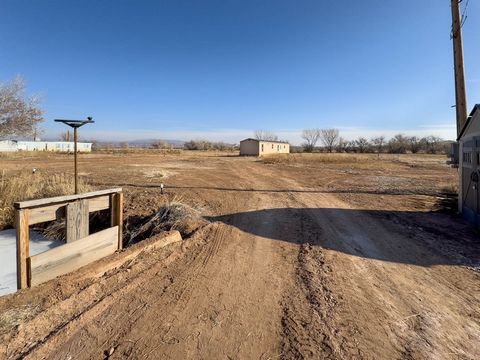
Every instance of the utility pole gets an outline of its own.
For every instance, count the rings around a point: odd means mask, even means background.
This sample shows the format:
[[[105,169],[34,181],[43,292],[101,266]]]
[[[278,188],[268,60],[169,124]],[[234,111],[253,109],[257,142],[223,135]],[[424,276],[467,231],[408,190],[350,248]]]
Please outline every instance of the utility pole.
[[[462,0],[451,0],[452,20],[452,34],[454,58],[455,87],[456,103],[456,111],[457,137],[458,137],[467,119],[467,111],[466,96],[463,51],[462,36],[462,19],[460,13],[460,7],[459,5]]]

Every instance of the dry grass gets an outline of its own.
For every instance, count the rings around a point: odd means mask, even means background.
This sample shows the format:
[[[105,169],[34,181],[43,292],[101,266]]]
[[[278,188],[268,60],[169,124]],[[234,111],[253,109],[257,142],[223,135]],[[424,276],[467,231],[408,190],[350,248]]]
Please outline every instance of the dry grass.
[[[67,153],[62,153],[47,151],[16,151],[12,152],[0,152],[0,159],[2,160],[21,159],[36,158],[40,159],[47,158],[62,156],[67,156],[71,155]]]
[[[165,231],[177,230],[181,233],[183,237],[188,236],[206,222],[201,215],[201,210],[197,207],[193,207],[184,203],[180,197],[176,197],[163,206],[152,216],[146,219],[141,225],[130,231],[127,230],[128,235],[127,246]]]
[[[446,185],[441,188],[441,192],[447,194],[458,194],[459,188],[459,184],[457,183],[454,183]]]
[[[28,320],[32,318],[40,311],[40,307],[37,305],[25,305],[16,308],[10,309],[1,313],[0,314],[0,334],[4,334],[9,332],[19,325]]]
[[[7,228],[13,226],[14,218],[13,202],[50,197],[59,196],[73,193],[73,176],[62,173],[53,175],[38,173],[33,174],[31,171],[23,171],[13,176],[6,177],[5,173],[1,173],[0,188],[0,229]],[[79,188],[80,192],[90,191],[91,187],[80,179]]]
[[[423,167],[431,168],[437,166],[445,167],[446,157],[443,155],[415,154],[365,154],[343,153],[293,153],[289,154],[278,154],[266,155],[261,158],[261,161],[266,164],[295,165],[305,165],[309,166],[320,165],[345,166],[352,169],[377,170]]]
[[[171,171],[160,169],[162,170],[144,170],[143,173],[145,178],[160,179],[165,179],[169,177],[173,174]]]
[[[262,162],[269,164],[285,164],[308,163],[342,163],[340,164],[349,163],[354,163],[378,160],[379,158],[378,154],[357,154],[335,153],[293,153],[291,154],[280,154],[264,155],[262,158]],[[381,156],[386,156],[382,154]]]

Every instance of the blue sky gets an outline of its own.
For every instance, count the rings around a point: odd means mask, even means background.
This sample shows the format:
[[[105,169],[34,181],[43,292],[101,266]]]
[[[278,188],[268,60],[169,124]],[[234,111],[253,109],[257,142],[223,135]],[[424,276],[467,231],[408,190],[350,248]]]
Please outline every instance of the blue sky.
[[[268,129],[295,143],[299,143],[301,129],[312,127],[338,127],[344,137],[391,135],[397,132],[422,135],[430,133],[453,139],[455,135],[453,65],[450,32],[451,14],[448,0],[419,0],[414,2],[393,0],[348,1],[256,0],[180,1],[100,1],[0,0],[0,81],[7,81],[19,73],[25,77],[30,91],[43,93],[46,112],[45,136],[54,136],[65,129],[53,122],[53,118],[83,118],[92,115],[97,122],[82,129],[83,136],[105,140],[132,140],[142,138],[192,139],[205,138],[235,142],[253,134],[254,129]],[[467,83],[468,108],[480,99],[480,0],[470,0],[467,20],[463,28]]]

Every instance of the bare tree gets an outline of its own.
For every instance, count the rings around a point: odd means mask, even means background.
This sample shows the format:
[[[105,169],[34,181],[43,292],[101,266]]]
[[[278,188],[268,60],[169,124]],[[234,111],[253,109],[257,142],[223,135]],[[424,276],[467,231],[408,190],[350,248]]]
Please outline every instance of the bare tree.
[[[0,137],[13,136],[23,136],[32,135],[37,129],[37,125],[44,120],[43,115],[44,111],[39,108],[40,98],[36,96],[27,97],[25,93],[26,86],[23,77],[17,76],[13,81],[6,83],[0,84]]]
[[[422,145],[421,141],[418,137],[414,136],[407,138],[408,146],[409,150],[414,154],[419,152],[421,149]]]
[[[63,141],[70,141],[70,132],[68,131],[64,132],[63,131],[60,135],[60,140]]]
[[[96,140],[91,140],[92,144],[92,151],[96,151],[100,149],[101,148],[100,143]]]
[[[373,146],[376,152],[380,153],[384,152],[386,141],[385,136],[379,136],[371,139],[371,143]]]
[[[322,141],[323,144],[327,150],[327,151],[331,153],[336,145],[338,144],[339,136],[339,130],[337,129],[331,128],[333,129],[324,129],[320,130],[320,137]]]
[[[345,152],[349,151],[348,150],[349,141],[344,139],[345,138],[339,137],[339,139],[336,146],[336,151],[340,153]]]
[[[274,141],[278,141],[278,136],[273,133],[273,132],[266,130],[256,130],[254,133],[255,140],[256,139],[261,140]]]
[[[436,136],[428,136],[420,140],[427,153],[433,154],[439,152],[439,145],[443,140],[440,138]]]
[[[306,141],[303,145],[304,151],[307,152],[312,152],[318,141],[320,137],[320,129],[315,128],[313,129],[303,129],[301,137]]]
[[[361,137],[356,140],[355,141],[355,147],[357,148],[358,152],[363,153],[367,152],[370,144],[369,145],[369,141],[364,137]]]
[[[402,134],[398,134],[393,137],[393,138],[389,140],[388,145],[388,151],[391,153],[398,153],[396,154],[406,153],[406,151],[408,147],[408,138]]]

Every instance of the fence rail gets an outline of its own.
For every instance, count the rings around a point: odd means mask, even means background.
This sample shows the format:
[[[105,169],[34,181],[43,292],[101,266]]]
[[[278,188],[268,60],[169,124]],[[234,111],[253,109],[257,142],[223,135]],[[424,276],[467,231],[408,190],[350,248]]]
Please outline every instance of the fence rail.
[[[122,247],[123,201],[122,188],[116,188],[80,194],[18,202],[14,203],[17,246],[17,288],[21,289],[32,286],[69,272],[107,255]],[[57,220],[66,218],[66,244],[31,257],[29,253],[29,226],[44,222]],[[106,209],[110,209],[111,227],[93,234],[89,234],[89,213]]]

